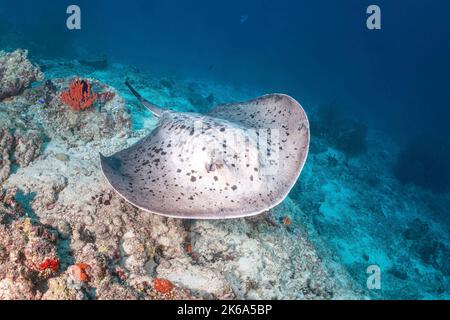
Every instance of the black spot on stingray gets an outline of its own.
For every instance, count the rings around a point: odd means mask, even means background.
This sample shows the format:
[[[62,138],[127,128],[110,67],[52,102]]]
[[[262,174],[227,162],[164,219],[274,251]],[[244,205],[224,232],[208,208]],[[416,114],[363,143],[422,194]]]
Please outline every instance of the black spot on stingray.
[[[230,188],[234,191],[237,190],[237,186],[235,185],[234,185]]]
[[[222,132],[225,132],[226,129],[223,127],[219,130]]]
[[[181,169],[177,169],[177,172],[180,173],[183,171]]]
[[[216,176],[214,176],[214,180],[217,181],[218,181],[218,177]]]
[[[253,175],[250,176],[250,177],[251,182],[252,181],[254,180]]]
[[[191,180],[190,178],[191,182],[195,182],[197,180],[195,176],[191,176]]]

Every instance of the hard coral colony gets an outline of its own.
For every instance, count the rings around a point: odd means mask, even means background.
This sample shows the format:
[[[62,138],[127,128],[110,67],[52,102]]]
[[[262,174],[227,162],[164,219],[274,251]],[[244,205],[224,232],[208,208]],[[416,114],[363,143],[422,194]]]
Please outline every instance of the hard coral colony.
[[[90,107],[97,100],[98,96],[97,94],[91,92],[91,88],[90,83],[86,80],[76,80],[71,82],[70,86],[69,91],[65,91],[61,93],[60,99],[62,103],[66,104],[74,111],[83,111]]]

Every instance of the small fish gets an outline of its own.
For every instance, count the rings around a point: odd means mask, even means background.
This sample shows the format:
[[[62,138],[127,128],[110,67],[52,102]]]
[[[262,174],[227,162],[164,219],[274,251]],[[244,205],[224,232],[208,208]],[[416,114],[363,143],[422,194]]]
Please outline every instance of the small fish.
[[[249,16],[247,15],[242,15],[240,18],[240,23],[242,24],[246,22],[248,20]]]

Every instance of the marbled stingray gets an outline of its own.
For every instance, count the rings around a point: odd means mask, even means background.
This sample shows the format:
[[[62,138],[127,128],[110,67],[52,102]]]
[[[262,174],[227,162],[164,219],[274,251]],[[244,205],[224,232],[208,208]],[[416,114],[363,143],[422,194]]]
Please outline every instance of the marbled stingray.
[[[310,136],[308,118],[299,103],[287,95],[277,94],[265,95],[250,101],[216,106],[205,114],[175,112],[157,107],[143,98],[127,83],[133,93],[159,120],[157,127],[146,137],[134,145],[109,157],[100,156],[103,173],[116,192],[133,205],[143,210],[164,216],[197,219],[218,219],[251,216],[267,211],[283,201],[297,180],[307,158]]]

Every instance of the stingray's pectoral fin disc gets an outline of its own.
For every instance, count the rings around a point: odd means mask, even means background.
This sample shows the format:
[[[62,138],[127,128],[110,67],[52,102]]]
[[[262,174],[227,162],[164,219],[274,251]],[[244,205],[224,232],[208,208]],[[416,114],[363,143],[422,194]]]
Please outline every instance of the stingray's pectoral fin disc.
[[[121,161],[120,159],[113,156],[109,157],[107,157],[103,156],[100,152],[100,157],[103,170],[104,171],[105,171],[105,167],[111,170],[116,170],[114,171],[120,170],[121,166]]]
[[[214,107],[207,115],[187,113],[163,112],[155,130],[138,143],[109,157],[100,156],[102,169],[106,178],[117,193],[133,205],[145,211],[170,217],[197,219],[217,219],[247,217],[265,212],[277,205],[286,197],[298,178],[307,157],[309,144],[309,124],[306,114],[298,102],[286,95],[272,94],[245,102]]]
[[[134,179],[129,176],[125,171],[127,169],[124,165],[120,155],[123,154],[123,151],[109,157],[104,156],[100,152],[100,161],[103,174],[106,179],[112,188],[123,198],[131,204],[140,208],[147,211],[146,206],[142,207],[140,202],[138,200],[137,195],[134,191],[133,184]]]
[[[108,157],[105,156],[100,153],[100,161],[102,170],[104,175],[106,179],[114,190],[123,196],[121,190],[124,183],[127,179],[122,173],[122,161],[115,155]]]

